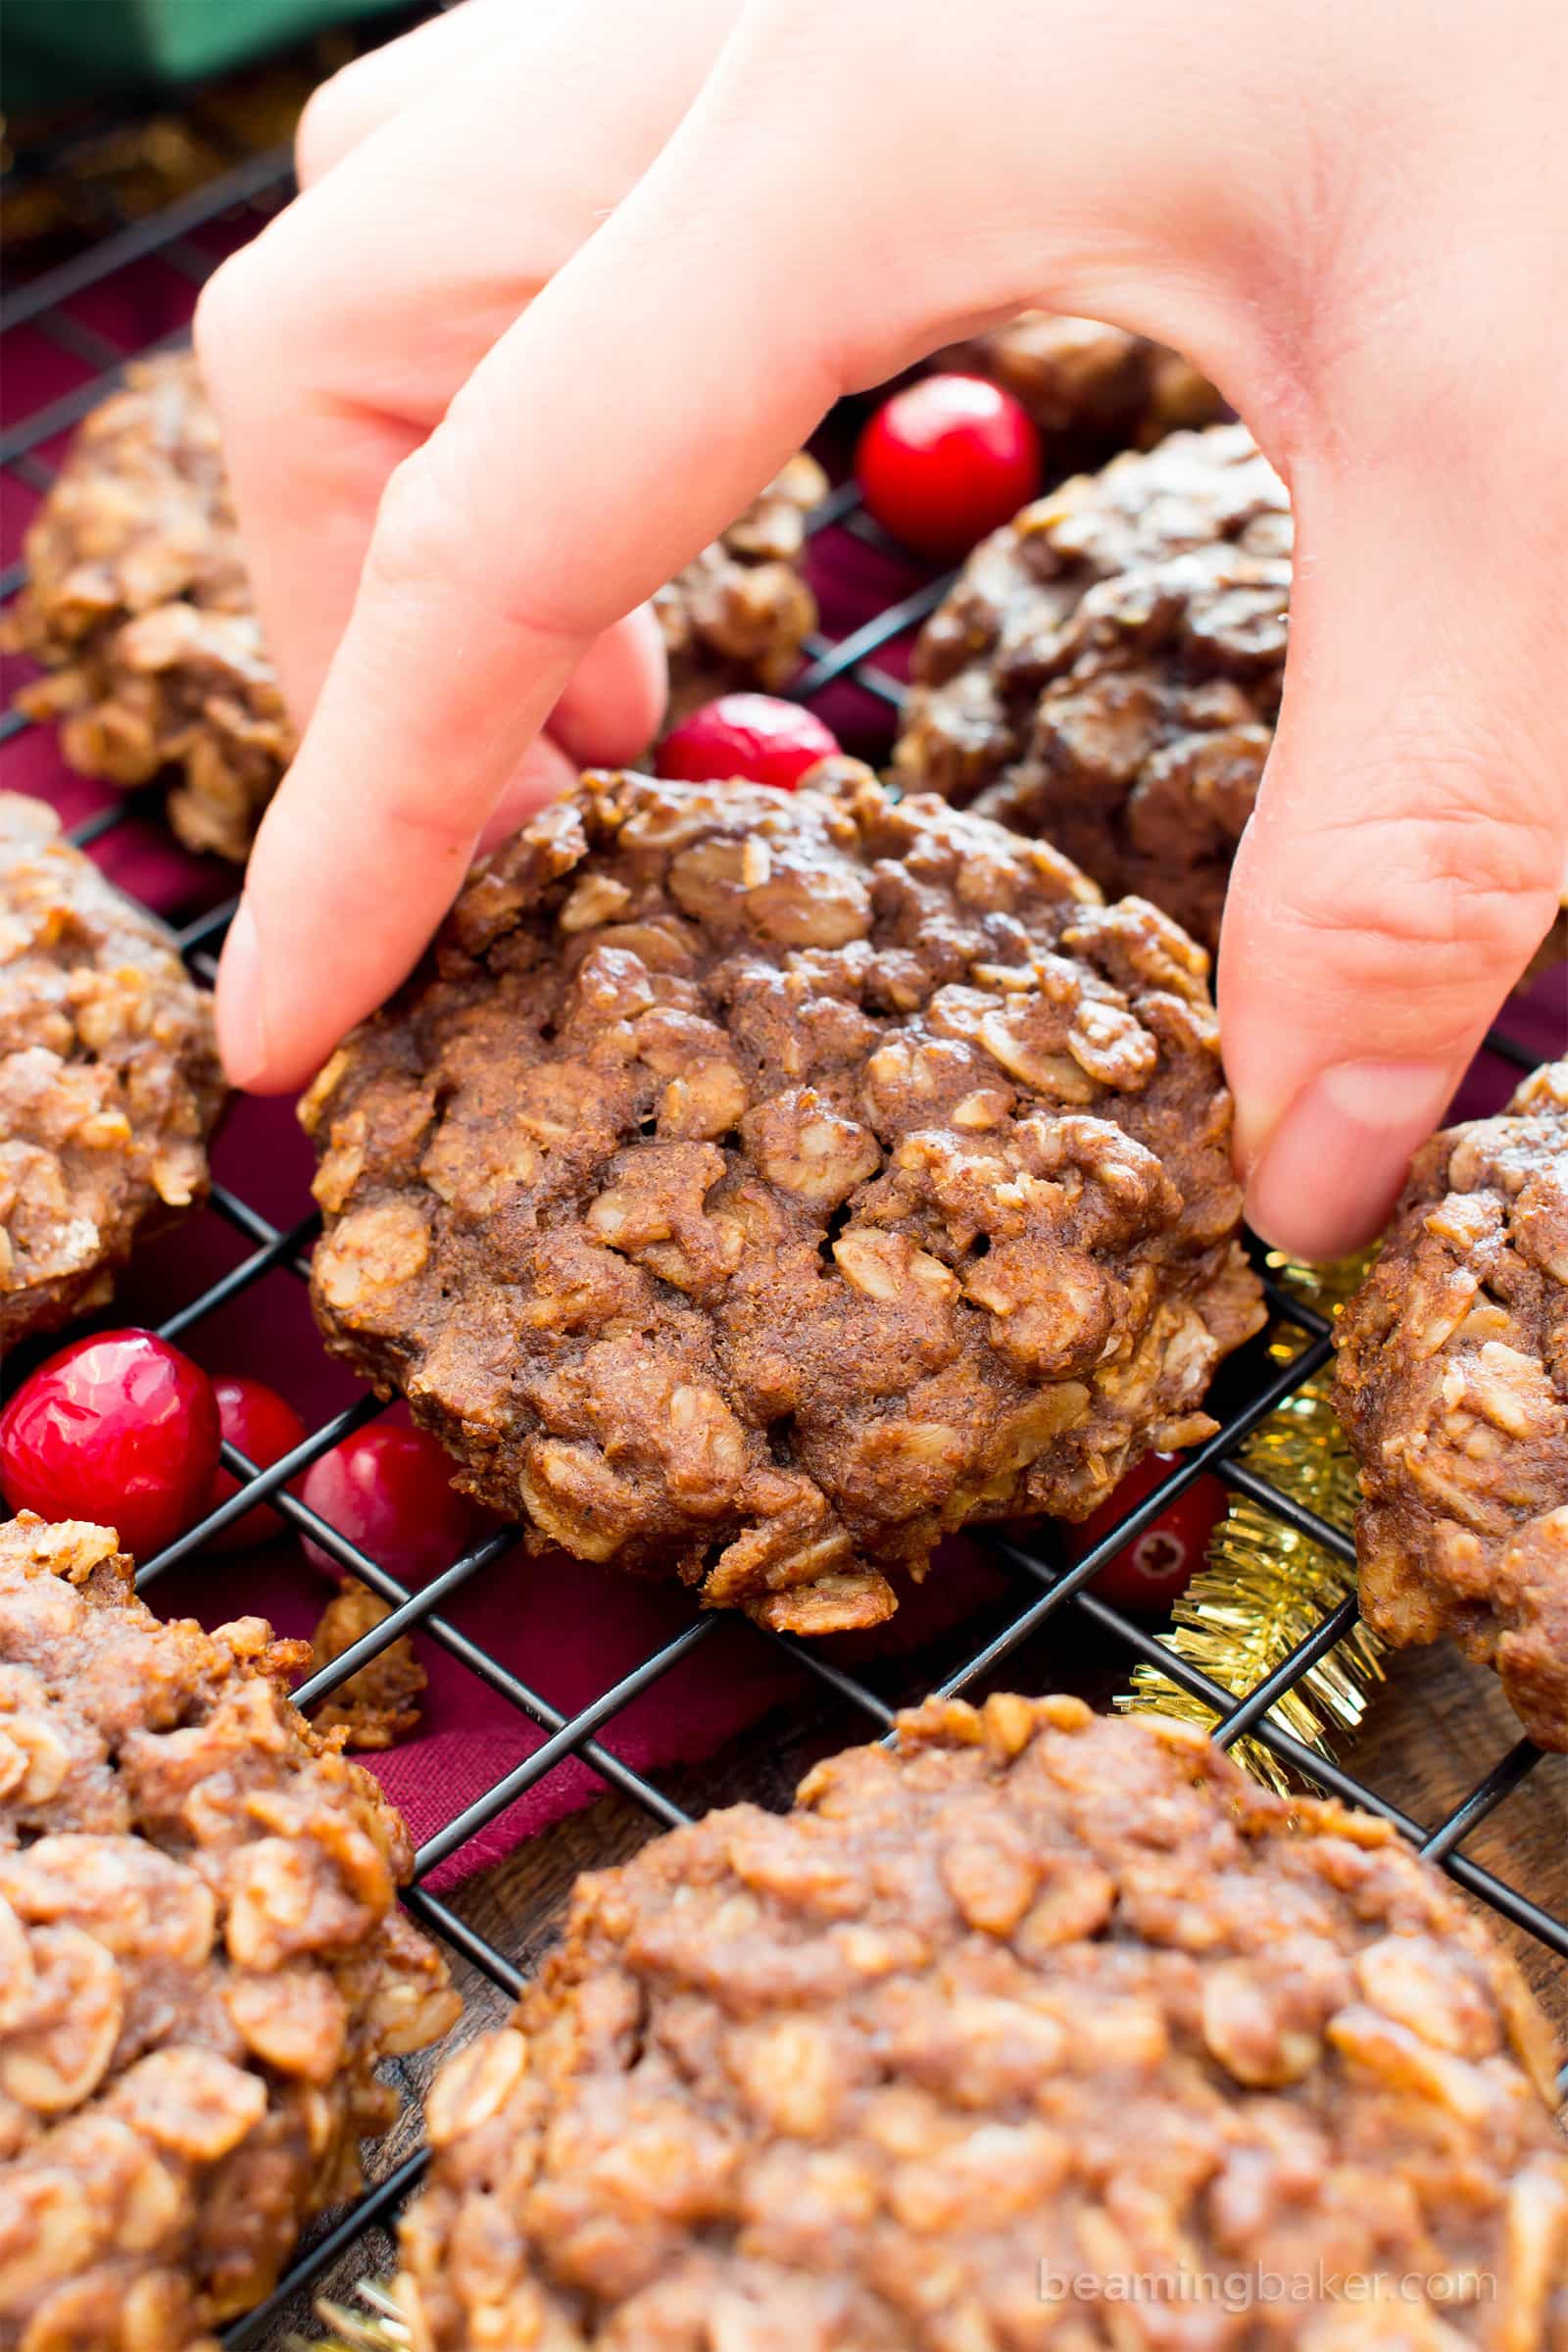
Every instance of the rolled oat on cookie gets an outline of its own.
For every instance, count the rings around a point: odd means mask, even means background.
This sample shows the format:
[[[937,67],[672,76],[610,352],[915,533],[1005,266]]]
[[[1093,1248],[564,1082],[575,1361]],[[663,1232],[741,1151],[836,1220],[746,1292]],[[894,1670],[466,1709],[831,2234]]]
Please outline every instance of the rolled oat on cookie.
[[[1208,1434],[1202,1398],[1215,1365],[1262,1322],[1260,1289],[1241,1250],[1229,1109],[1202,951],[1144,901],[1109,906],[1056,852],[929,799],[896,802],[856,762],[823,762],[799,793],[596,773],[474,871],[421,971],[329,1061],[302,1106],[320,1154],[314,1301],[329,1346],[384,1390],[399,1390],[454,1455],[457,1483],[494,1508],[526,1518],[535,1544],[694,1583],[710,1605],[739,1605],[775,1628],[821,1633],[883,1619],[946,1532],[1037,1511],[1082,1518],[1145,1451]]]

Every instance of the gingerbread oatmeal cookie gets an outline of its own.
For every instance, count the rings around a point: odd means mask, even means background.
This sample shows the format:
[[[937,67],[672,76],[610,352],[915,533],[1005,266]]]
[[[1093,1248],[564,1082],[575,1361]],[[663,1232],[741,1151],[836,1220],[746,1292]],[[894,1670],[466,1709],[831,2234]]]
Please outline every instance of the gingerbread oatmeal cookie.
[[[382,1751],[418,1729],[427,1677],[408,1635],[396,1639],[315,1708],[313,1720],[319,1733],[342,1727],[345,1746],[356,1751]],[[357,1578],[347,1577],[323,1612],[312,1639],[311,1671],[320,1672],[386,1620],[392,1606]]]
[[[796,455],[745,513],[653,598],[662,632],[669,663],[669,716],[674,717],[713,696],[745,686],[772,690],[784,685],[799,664],[802,643],[816,625],[816,604],[800,568],[806,548],[805,519],[827,494],[827,478],[814,460],[803,452]]]
[[[26,586],[7,616],[6,640],[53,673],[23,691],[19,704],[31,717],[60,717],[63,756],[79,772],[132,788],[178,770],[168,800],[171,822],[185,845],[243,861],[263,811],[291,757],[295,741],[255,612],[213,413],[189,351],[131,366],[124,385],[82,421],[61,473],[25,536]]]
[[[1568,1059],[1539,1070],[1521,1086],[1505,1112],[1438,1134],[1417,1153],[1379,1260],[1339,1322],[1337,1406],[1359,1464],[1363,1500],[1356,1523],[1361,1607],[1384,1639],[1400,1646],[1451,1636],[1468,1655],[1494,1668],[1528,1734],[1544,1747],[1568,1751]]]
[[[1227,406],[1216,388],[1180,355],[1146,338],[1095,320],[1031,309],[1009,321],[937,354],[932,366],[996,381],[1020,402],[1047,439],[1048,453],[1058,459],[1064,452],[1083,462],[1132,446],[1148,448],[1173,430],[1206,425],[1224,417]]]
[[[0,793],[0,1343],[13,1344],[109,1299],[114,1278],[140,1236],[176,1217],[206,1195],[206,1145],[224,1098],[211,1007],[160,927],[112,888],[89,858],[59,837],[56,817],[43,803]]]
[[[173,768],[182,771],[169,798],[170,820],[185,845],[242,861],[296,744],[255,611],[215,418],[188,350],[128,368],[125,386],[88,415],[24,544],[28,583],[4,620],[3,643],[40,662],[51,674],[22,691],[18,705],[34,718],[60,718],[63,755],[77,771],[135,788]],[[817,611],[802,572],[806,517],[828,490],[821,467],[800,452],[741,515],[654,598],[669,658],[671,715],[736,686],[779,687],[791,676]]]
[[[207,1634],[191,1620],[162,1624],[137,1598],[112,1531],[23,1516],[0,1528],[0,2342],[36,2352],[216,2352],[215,2328],[270,2292],[304,2222],[359,2185],[359,2141],[386,2128],[398,2102],[374,2072],[383,2058],[426,2045],[453,2023],[457,2005],[441,1960],[395,1905],[413,1859],[405,1830],[364,1769],[347,1763],[286,1701],[285,1681],[306,1653],[253,1617]]]
[[[385,1390],[398,1389],[458,1460],[458,1485],[577,1556],[683,1578],[778,1627],[816,1633],[879,1621],[895,1607],[894,1573],[920,1574],[939,1537],[967,1522],[1044,1511],[1082,1517],[1143,1452],[1207,1433],[1201,1400],[1215,1363],[1260,1324],[1259,1288],[1239,1248],[1230,1120],[1202,953],[1148,904],[1109,906],[1057,853],[928,799],[894,803],[864,767],[825,761],[798,794],[595,773],[472,874],[429,964],[327,1064],[302,1110],[321,1153],[314,1302],[330,1347]]]
[[[1553,2127],[1550,2036],[1515,1971],[1444,1879],[1377,1818],[1264,1792],[1189,1728],[1151,1718],[1095,1718],[1078,1700],[993,1696],[982,1709],[937,1700],[901,1719],[897,1751],[865,1746],[817,1766],[784,1818],[743,1804],[656,1839],[626,1866],[579,1879],[564,1941],[506,2028],[484,2034],[444,2067],[427,2098],[431,2183],[404,2221],[396,2297],[423,2352],[519,2345],[609,2352],[1549,2352],[1568,2327],[1568,2148]]]
[[[1112,895],[1134,890],[1155,901],[1212,950],[1234,852],[1255,798],[1278,711],[1285,660],[1293,528],[1285,489],[1240,424],[1173,435],[1149,455],[1128,455],[1047,495],[979,546],[920,637],[893,766],[906,788],[933,790],[1029,834],[1048,837]]]

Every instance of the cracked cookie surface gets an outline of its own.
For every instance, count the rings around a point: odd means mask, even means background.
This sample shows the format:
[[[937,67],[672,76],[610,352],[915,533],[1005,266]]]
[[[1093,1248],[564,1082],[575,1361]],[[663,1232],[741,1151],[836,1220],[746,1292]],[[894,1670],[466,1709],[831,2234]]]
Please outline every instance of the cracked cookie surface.
[[[427,1677],[409,1637],[401,1635],[318,1704],[312,1718],[320,1732],[342,1728],[346,1747],[359,1751],[382,1751],[415,1733],[421,1722]],[[322,1613],[312,1637],[312,1672],[321,1671],[383,1623],[391,1613],[391,1605],[355,1577],[346,1577]]]
[[[579,2352],[1130,2352],[1133,2344],[1207,2352],[1461,2352],[1466,2345],[1550,2352],[1568,2328],[1568,2150],[1551,2122],[1551,2039],[1515,1971],[1444,1878],[1380,1819],[1263,1791],[1189,1729],[1149,1718],[1095,1718],[1077,1700],[996,1696],[981,1709],[939,1700],[901,1720],[898,1749],[861,1747],[817,1766],[783,1818],[743,1804],[658,1838],[625,1866],[579,1880],[564,1938],[506,2028],[483,2034],[442,2069],[427,2099],[431,2182],[404,2222],[396,2296],[423,2352],[527,2345]]]
[[[1339,1321],[1336,1404],[1359,1464],[1363,1498],[1355,1526],[1362,1610],[1383,1638],[1399,1646],[1452,1637],[1468,1655],[1494,1668],[1528,1734],[1544,1747],[1568,1750],[1568,1060],[1544,1067],[1523,1083],[1504,1113],[1439,1133],[1417,1154],[1378,1261]]]
[[[172,1220],[206,1196],[207,1143],[224,1098],[210,999],[192,980],[164,930],[112,887],[89,858],[59,836],[57,819],[45,804],[0,793],[0,1340],[12,1345],[109,1300],[115,1276],[141,1235]]]
[[[803,572],[807,517],[827,494],[828,479],[814,459],[803,451],[794,456],[748,509],[652,598],[669,663],[669,717],[674,717],[721,693],[751,687],[773,691],[784,685],[800,663],[802,643],[817,624],[817,605]]]
[[[382,2059],[426,2045],[455,2021],[444,1962],[397,1909],[396,1890],[413,1867],[407,1832],[367,1772],[349,1763],[287,1703],[286,1679],[309,1654],[252,1617],[207,1633],[193,1621],[159,1622],[136,1596],[112,1530],[23,1516],[0,1528],[0,2341],[34,2352],[216,2352],[215,2328],[270,2292],[306,2221],[359,2186],[361,2139],[385,2130],[399,2102],[374,2072]]]
[[[1225,404],[1217,389],[1179,354],[1147,338],[1093,319],[1030,309],[1009,321],[938,353],[932,366],[996,381],[1020,402],[1047,439],[1048,458],[1068,452],[1082,462],[1127,447],[1149,448],[1174,429],[1207,426],[1225,415]]]
[[[129,367],[124,385],[86,416],[24,541],[27,583],[6,618],[9,645],[42,662],[50,675],[22,691],[20,707],[36,718],[60,718],[62,754],[77,771],[134,789],[175,770],[168,805],[171,823],[185,846],[241,861],[294,749],[294,736],[254,607],[216,422],[191,353],[178,351]]]
[[[1136,891],[1153,900],[1212,950],[1236,846],[1254,803],[1279,708],[1286,651],[1293,528],[1285,489],[1242,425],[1172,435],[1148,455],[1128,454],[1051,492],[979,546],[918,640],[893,770],[907,790],[930,790],[1058,847],[1111,895]]]
[[[877,1622],[945,1533],[969,1522],[1042,1511],[1084,1516],[1148,1446],[1187,1444],[1212,1427],[1200,1406],[1214,1364],[1260,1324],[1259,1288],[1240,1250],[1229,1111],[1201,951],[1145,903],[1109,906],[1055,852],[930,800],[894,803],[865,768],[827,761],[798,794],[594,774],[473,873],[423,971],[333,1056],[302,1107],[320,1153],[314,1299],[328,1344],[374,1382],[401,1391],[457,1460],[457,1484],[572,1554],[700,1584],[704,1598],[804,1633]]]
[[[131,365],[124,385],[86,416],[24,544],[28,582],[5,617],[4,643],[41,662],[49,675],[22,690],[18,706],[36,719],[60,719],[63,756],[79,772],[133,789],[177,770],[168,804],[171,822],[185,846],[242,862],[296,744],[256,611],[214,413],[188,350]],[[803,572],[806,517],[828,491],[823,469],[802,451],[735,520],[653,598],[670,665],[670,715],[737,687],[779,688],[794,671],[818,611]]]

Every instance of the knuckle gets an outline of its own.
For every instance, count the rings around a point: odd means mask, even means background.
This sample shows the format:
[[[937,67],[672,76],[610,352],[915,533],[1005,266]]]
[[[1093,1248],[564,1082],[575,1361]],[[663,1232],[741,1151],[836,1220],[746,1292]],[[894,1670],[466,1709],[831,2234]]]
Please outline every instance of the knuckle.
[[[374,596],[401,603],[424,599],[466,600],[484,612],[488,628],[509,633],[531,652],[575,657],[611,616],[550,611],[548,599],[536,603],[522,594],[514,533],[498,531],[493,500],[487,499],[488,476],[476,476],[472,453],[449,421],[394,468],[383,491],[362,580]]]
[[[199,290],[193,320],[193,338],[202,376],[210,388],[222,380],[235,361],[235,354],[247,344],[256,302],[252,291],[255,270],[250,248],[244,248],[223,262]]]
[[[365,567],[365,585],[373,592],[397,598],[428,593],[434,584],[450,589],[459,587],[466,575],[469,561],[466,540],[454,501],[446,494],[427,443],[400,462],[388,477],[381,496]]]
[[[209,391],[219,400],[247,398],[251,405],[272,392],[287,373],[308,327],[309,316],[298,271],[291,261],[291,207],[251,241],[223,261],[200,288],[191,329],[201,374]]]
[[[1296,848],[1279,904],[1268,915],[1329,951],[1342,981],[1377,988],[1408,983],[1417,971],[1423,991],[1451,987],[1472,997],[1481,974],[1517,976],[1550,922],[1562,854],[1553,823],[1519,809],[1487,806],[1485,793],[1417,812],[1368,816],[1348,825],[1308,834]]]
[[[302,187],[308,187],[320,178],[358,142],[361,111],[359,61],[352,61],[316,87],[308,99],[296,126],[295,145],[296,175]]]

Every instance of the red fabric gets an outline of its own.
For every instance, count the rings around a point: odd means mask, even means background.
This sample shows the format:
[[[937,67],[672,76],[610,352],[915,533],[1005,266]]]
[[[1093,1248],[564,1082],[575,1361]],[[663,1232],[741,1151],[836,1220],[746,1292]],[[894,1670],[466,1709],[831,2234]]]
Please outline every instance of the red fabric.
[[[688,1596],[554,1555],[532,1560],[519,1548],[477,1577],[448,1607],[448,1618],[555,1707],[567,1714],[596,1698],[692,1620]],[[604,1745],[643,1773],[707,1755],[774,1706],[810,1704],[814,1688],[808,1672],[743,1623],[716,1624],[697,1650],[603,1727]],[[371,1764],[422,1841],[514,1767],[548,1736],[430,1639],[420,1640],[431,1688],[420,1733]],[[323,1353],[298,1275],[280,1267],[183,1335],[180,1343],[213,1372],[245,1372],[276,1386],[314,1426],[361,1394],[357,1382]],[[285,1633],[309,1633],[323,1601],[323,1579],[291,1542],[260,1551],[188,1564],[155,1585],[149,1597],[164,1613],[192,1612],[210,1623],[246,1611],[265,1613]],[[284,1230],[308,1214],[312,1154],[287,1102],[237,1102],[216,1149],[217,1178]],[[156,796],[148,796],[92,852],[125,891],[181,923],[228,898],[236,885],[231,869],[185,856],[159,822]],[[157,1324],[244,1258],[252,1246],[210,1210],[145,1250],[124,1282],[113,1320]],[[836,526],[816,540],[811,563],[826,633],[838,638],[916,587],[925,576]],[[824,1644],[824,1653],[846,1662],[870,1650],[920,1646],[994,1601],[1002,1581],[977,1552],[950,1544],[930,1583],[878,1637]],[[178,327],[189,309],[189,286],[151,263],[70,305],[81,320],[132,350]],[[599,1791],[593,1771],[569,1758],[473,1838],[430,1879],[438,1886],[484,1865]],[[0,785],[47,798],[72,824],[116,798],[63,768],[50,728],[18,735],[0,753]],[[89,371],[25,327],[3,338],[4,419],[14,422],[88,379]],[[815,704],[846,747],[875,756],[885,747],[891,713],[857,686],[838,684]],[[1543,1058],[1560,1052],[1568,1029],[1568,974],[1555,972],[1508,1018],[1511,1029]],[[1506,1065],[1484,1055],[1460,1099],[1465,1115],[1495,1106],[1514,1081]],[[14,558],[36,497],[11,472],[4,475],[3,562]],[[906,667],[907,637],[875,658],[896,676]],[[24,672],[13,662],[3,682],[8,698]]]

